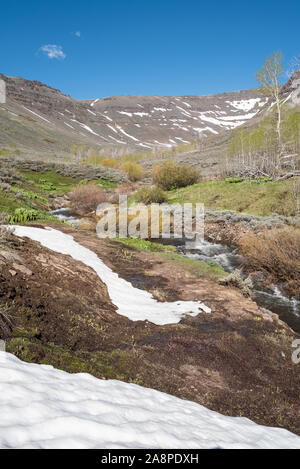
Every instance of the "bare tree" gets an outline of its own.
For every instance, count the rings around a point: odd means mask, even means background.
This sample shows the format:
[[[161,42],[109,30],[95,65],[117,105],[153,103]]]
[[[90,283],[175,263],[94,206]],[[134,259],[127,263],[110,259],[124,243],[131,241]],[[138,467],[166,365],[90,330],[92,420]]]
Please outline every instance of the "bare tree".
[[[279,80],[283,73],[283,56],[281,52],[274,51],[266,60],[263,65],[261,69],[256,73],[256,79],[261,83],[264,93],[268,96],[275,101],[277,112],[277,126],[276,124],[278,143],[278,156],[281,151],[281,113],[280,86]]]
[[[296,70],[300,69],[300,53],[298,56],[294,56],[291,60],[288,65],[287,74],[288,77],[291,77]]]

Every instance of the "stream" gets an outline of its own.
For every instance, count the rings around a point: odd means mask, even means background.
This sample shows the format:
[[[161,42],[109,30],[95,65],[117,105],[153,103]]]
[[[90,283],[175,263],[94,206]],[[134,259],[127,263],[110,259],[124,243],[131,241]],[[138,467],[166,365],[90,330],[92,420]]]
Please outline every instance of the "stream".
[[[214,243],[207,241],[199,242],[192,248],[187,248],[184,239],[160,239],[155,241],[165,244],[173,245],[177,250],[180,255],[205,262],[214,262],[221,266],[226,272],[230,273],[238,268],[242,268],[243,262],[242,256],[238,254],[236,250],[227,245]],[[256,282],[252,291],[253,295],[253,300],[260,306],[276,314],[296,332],[300,332],[300,298],[290,298],[286,296],[282,289],[275,285],[265,286],[261,283]],[[73,214],[66,208],[60,208],[51,212],[52,215],[57,216],[60,220],[64,220],[76,227],[80,224],[80,219]]]
[[[256,281],[252,291],[254,301],[260,306],[270,311],[275,313],[295,331],[300,332],[300,298],[289,298],[277,285],[271,285],[267,287]],[[207,262],[214,262],[221,266],[226,272],[230,273],[238,268],[242,268],[243,264],[243,260],[242,256],[238,254],[236,250],[224,244],[218,244],[207,241],[197,243],[193,249],[187,248],[185,244],[185,240],[180,239],[176,240],[166,240],[167,244],[171,244],[176,247],[178,253],[186,257]]]

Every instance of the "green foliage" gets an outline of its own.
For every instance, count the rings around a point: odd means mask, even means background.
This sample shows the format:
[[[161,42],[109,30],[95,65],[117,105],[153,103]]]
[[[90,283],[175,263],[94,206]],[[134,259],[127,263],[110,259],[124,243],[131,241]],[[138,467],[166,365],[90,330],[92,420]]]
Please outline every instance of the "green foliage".
[[[171,251],[176,252],[176,249],[172,246],[168,246],[157,243],[152,242],[144,239],[138,238],[119,238],[115,240],[126,245],[138,249],[136,250],[151,252],[156,252]]]
[[[195,169],[191,167],[187,166],[181,166],[177,164],[172,160],[168,160],[164,162],[155,166],[153,173],[153,182],[159,187],[165,190],[170,190],[191,185],[196,183],[199,179],[199,172]]]
[[[299,154],[300,152],[300,111],[294,111],[288,110],[286,118],[283,122],[282,127],[282,134],[285,144],[291,148],[291,150]]]
[[[46,179],[41,178],[39,181],[39,184],[42,189],[46,191],[54,191],[56,190],[56,186],[51,182],[46,180]]]
[[[172,253],[168,252],[164,252],[163,256],[170,260],[179,264],[185,269],[190,270],[194,274],[200,277],[207,277],[213,279],[218,279],[226,276],[226,273],[223,268],[216,263],[212,262],[207,263],[207,262],[201,260],[197,260],[190,258],[184,257],[176,252]]]
[[[64,176],[52,170],[48,171],[25,171],[21,173],[25,181],[31,181],[35,184],[30,188],[37,191],[41,195],[47,195],[50,191],[52,192],[64,194],[69,192],[72,188],[74,186],[78,183],[80,179],[68,176]]]
[[[38,217],[38,211],[33,209],[21,208],[16,208],[13,215],[9,215],[8,218],[8,223],[12,224],[25,222],[32,221],[36,220]]]
[[[1,149],[0,150],[0,156],[6,156],[11,154],[11,151],[9,149],[3,148]]]
[[[257,81],[260,83],[267,94],[272,95],[274,94],[274,88],[278,87],[278,81],[284,70],[283,63],[282,63],[284,59],[283,54],[279,51],[275,51],[269,56],[268,56],[261,69],[257,72],[256,77]]]
[[[244,178],[236,177],[228,177],[230,178],[226,178],[225,182],[228,183],[239,183],[244,181]]]
[[[160,188],[159,187],[147,188],[146,187],[141,189],[135,194],[135,200],[142,203],[147,205],[153,203],[162,203],[167,202],[167,196],[165,192]]]
[[[44,203],[47,203],[47,199],[34,192],[30,191],[28,191],[17,186],[11,186],[11,190],[14,192],[19,193],[21,193],[24,198],[28,200],[35,200],[40,201]]]
[[[117,187],[117,183],[109,180],[103,179],[98,179],[100,180],[96,181],[96,184],[108,189],[109,188],[115,188]]]

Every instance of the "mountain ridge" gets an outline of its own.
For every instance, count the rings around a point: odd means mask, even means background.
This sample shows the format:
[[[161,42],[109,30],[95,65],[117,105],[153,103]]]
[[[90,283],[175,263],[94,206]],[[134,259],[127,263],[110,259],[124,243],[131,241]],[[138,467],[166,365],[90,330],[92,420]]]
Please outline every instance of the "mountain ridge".
[[[72,159],[72,147],[84,146],[88,148],[93,148],[100,153],[113,156],[136,152],[153,152],[170,151],[180,145],[186,145],[195,141],[202,142],[207,137],[216,138],[217,141],[227,139],[235,128],[255,121],[266,108],[268,100],[259,89],[240,90],[211,95],[158,96],[154,95],[137,96],[133,95],[110,96],[88,100],[78,100],[39,81],[32,81],[19,77],[10,77],[0,74],[0,78],[6,82],[7,99],[5,104],[0,105],[0,144],[5,148],[15,145],[25,157],[59,159]],[[293,105],[300,103],[300,70],[297,70],[282,88],[282,96]],[[219,159],[222,151],[216,154]],[[198,156],[194,155],[196,165]]]

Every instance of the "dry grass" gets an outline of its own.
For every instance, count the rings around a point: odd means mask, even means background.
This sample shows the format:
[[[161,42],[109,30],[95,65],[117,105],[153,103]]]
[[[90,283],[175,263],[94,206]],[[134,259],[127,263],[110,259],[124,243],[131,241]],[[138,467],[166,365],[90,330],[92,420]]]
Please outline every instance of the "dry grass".
[[[9,336],[10,332],[11,332],[13,324],[13,318],[11,314],[2,306],[0,308],[0,339],[4,339]]]
[[[105,167],[110,168],[116,169],[119,168],[119,163],[116,159],[112,158],[104,158],[100,159],[100,164]]]
[[[8,229],[5,225],[8,223],[8,217],[7,213],[3,212],[0,212],[0,248],[1,246],[5,247],[9,246],[12,242],[15,242],[15,238],[13,235],[12,229]]]
[[[252,267],[258,270],[261,270],[272,276],[272,277],[284,282],[289,293],[294,294],[300,292],[300,229],[289,227],[284,228],[280,228],[267,231],[259,235],[249,234],[241,238],[239,242],[242,254],[247,257]]]

